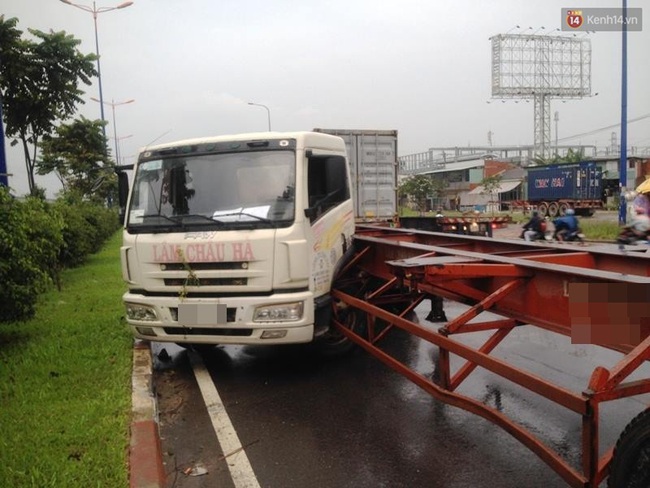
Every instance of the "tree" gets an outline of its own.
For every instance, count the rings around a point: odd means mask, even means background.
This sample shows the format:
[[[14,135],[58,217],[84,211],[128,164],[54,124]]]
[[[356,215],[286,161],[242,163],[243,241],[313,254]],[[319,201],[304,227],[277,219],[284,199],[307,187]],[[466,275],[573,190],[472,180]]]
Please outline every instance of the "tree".
[[[5,134],[12,139],[11,145],[22,143],[27,171],[30,193],[36,193],[34,174],[39,142],[43,136],[51,134],[57,121],[65,120],[75,113],[77,103],[83,103],[78,83],[91,84],[91,77],[97,74],[93,63],[96,58],[94,54],[84,55],[77,50],[80,41],[62,31],[45,33],[34,29],[27,29],[37,41],[22,39],[22,32],[16,28],[17,18],[6,19],[0,15],[0,46],[2,46],[2,55],[0,67],[0,95],[6,126]]]
[[[82,117],[68,124],[62,124],[57,128],[54,136],[44,136],[41,146],[42,150],[42,157],[37,161],[36,168],[39,175],[47,174],[54,172],[60,180],[65,191],[72,191],[86,198],[104,200],[113,198],[116,187],[116,179],[113,163],[106,154],[106,142],[102,130],[102,123],[99,119],[92,121]]]
[[[541,166],[545,165],[567,163],[576,163],[584,161],[584,154],[583,150],[576,150],[569,148],[565,156],[561,156],[558,154],[556,154],[551,158],[547,158],[537,157],[533,158],[534,163]]]
[[[399,185],[398,192],[400,195],[409,196],[413,199],[420,213],[424,213],[426,206],[426,198],[433,196],[439,196],[446,186],[446,180],[435,178],[425,175],[414,175],[407,178]]]
[[[496,196],[501,187],[501,183],[502,179],[501,175],[493,175],[495,176],[485,177],[480,183],[483,188],[481,192],[483,194],[489,194],[491,197],[491,202],[496,202]],[[492,207],[492,213],[494,213],[494,204]]]

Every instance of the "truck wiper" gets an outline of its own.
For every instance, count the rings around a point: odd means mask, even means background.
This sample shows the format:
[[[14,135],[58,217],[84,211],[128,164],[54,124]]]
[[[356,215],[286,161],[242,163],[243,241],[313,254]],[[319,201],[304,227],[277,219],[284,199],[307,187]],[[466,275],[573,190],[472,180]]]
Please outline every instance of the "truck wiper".
[[[267,218],[252,214],[244,212],[241,212],[240,215],[244,215],[247,216],[252,217],[260,221],[267,223],[271,223],[271,220]]]
[[[245,212],[233,212],[231,213],[221,214],[221,213],[216,217],[212,218],[215,220],[219,222],[220,223],[224,223],[224,222],[217,220],[217,217],[221,218],[222,217],[238,216],[242,215],[244,216],[251,217],[259,221],[261,221],[265,223],[273,223],[270,219],[253,214]]]
[[[216,220],[211,217],[200,214],[194,214],[176,215],[170,216],[162,214],[149,214],[142,216],[143,220],[145,219],[160,218],[179,226],[184,229],[188,224],[197,223],[195,222],[189,222],[185,219],[194,219],[198,218],[202,220],[210,223],[219,225],[223,225],[223,222]]]
[[[178,215],[170,217],[170,221],[171,220],[185,224],[187,219],[192,219],[196,218],[210,223],[214,223],[222,225],[224,223],[217,220],[212,217],[201,214],[181,214],[183,215]]]

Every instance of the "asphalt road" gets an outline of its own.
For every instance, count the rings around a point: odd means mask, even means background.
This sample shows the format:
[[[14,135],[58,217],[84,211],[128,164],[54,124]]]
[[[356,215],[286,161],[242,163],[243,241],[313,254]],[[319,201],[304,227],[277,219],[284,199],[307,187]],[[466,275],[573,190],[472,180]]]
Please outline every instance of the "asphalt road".
[[[158,397],[161,434],[168,487],[342,487],[549,488],[566,486],[559,476],[511,436],[485,420],[435,400],[359,348],[347,356],[326,360],[318,357],[310,346],[272,347],[216,347],[201,355],[186,352],[173,345],[155,344],[154,353],[166,361],[157,360],[154,381]],[[534,432],[576,467],[580,461],[581,418],[484,371],[478,369],[463,387],[463,392],[499,409]],[[498,347],[496,355],[578,392],[584,390],[590,373],[596,365],[610,366],[620,355],[599,348],[571,345],[569,340],[531,327],[519,330]],[[627,423],[649,403],[647,396],[603,407],[601,441],[608,445],[614,442]],[[425,375],[432,375],[436,348],[403,333],[390,339],[393,353]],[[221,447],[233,439],[227,428],[209,417],[216,412],[218,416],[225,412],[239,443]],[[205,378],[197,381],[195,373],[204,367],[209,384],[215,387],[219,397],[205,397]],[[462,305],[446,303],[447,316],[452,317],[463,311]],[[428,310],[423,306],[416,311],[421,324]],[[243,457],[251,470],[241,476]],[[468,341],[482,341],[480,334],[471,334]]]

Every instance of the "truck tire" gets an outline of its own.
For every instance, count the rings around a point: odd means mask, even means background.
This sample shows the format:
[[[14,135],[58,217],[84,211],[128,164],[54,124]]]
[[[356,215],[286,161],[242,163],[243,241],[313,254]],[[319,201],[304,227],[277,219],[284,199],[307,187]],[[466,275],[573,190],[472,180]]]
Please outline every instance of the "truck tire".
[[[559,207],[559,212],[560,216],[564,216],[566,213],[566,211],[569,207],[570,206],[566,203],[561,203]]]
[[[548,205],[548,214],[549,214],[551,218],[555,218],[558,214],[559,210],[559,206],[557,202],[550,202]]]
[[[548,205],[546,202],[542,202],[538,204],[537,209],[540,217],[545,218],[548,214]]]
[[[323,335],[319,337],[315,343],[319,353],[323,356],[330,357],[342,355],[351,351],[356,344],[345,336],[334,327],[330,327]],[[339,318],[344,325],[355,333],[360,334],[365,327],[366,317],[366,313],[350,308],[341,313]]]
[[[608,488],[647,488],[650,484],[650,408],[635,417],[626,427],[617,442],[614,451],[608,481]]]

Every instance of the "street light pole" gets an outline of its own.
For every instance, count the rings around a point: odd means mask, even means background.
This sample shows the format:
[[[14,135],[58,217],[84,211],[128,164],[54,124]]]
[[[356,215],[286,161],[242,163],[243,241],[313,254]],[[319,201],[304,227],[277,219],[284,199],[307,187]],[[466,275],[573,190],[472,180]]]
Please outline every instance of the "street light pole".
[[[105,122],[104,111],[104,102],[103,98],[102,85],[100,61],[100,56],[98,38],[97,18],[98,14],[118,9],[122,9],[132,5],[134,1],[126,1],[114,7],[96,7],[96,3],[93,1],[93,8],[83,5],[74,3],[69,0],[60,0],[61,2],[75,7],[90,13],[93,15],[94,23],[95,45],[96,49],[98,81],[100,108],[100,113],[102,122]],[[105,140],[106,138],[106,130],[103,124],[102,130]]]
[[[103,108],[103,104],[110,105],[112,108],[113,123],[115,144],[115,156],[116,164],[120,165],[119,164],[119,154],[117,134],[116,124],[115,107],[121,105],[129,104],[134,102],[134,99],[127,100],[122,102],[115,103],[113,99],[111,102],[105,102],[101,100],[97,99],[93,97],[89,97],[94,101],[99,102]]]
[[[621,109],[621,138],[619,168],[619,187],[620,191],[619,208],[619,225],[625,225],[627,221],[627,201],[625,197],[627,186],[627,24],[624,22],[622,26],[622,54]],[[627,19],[627,0],[622,0],[622,15],[623,19]]]
[[[265,108],[267,112],[268,124],[268,130],[270,133],[271,129],[271,122],[270,109],[265,105],[257,103],[249,102],[248,101],[248,105],[257,106],[259,106]]]
[[[122,159],[121,152],[121,140],[129,138],[133,136],[134,135],[130,134],[125,136],[116,137],[116,147],[118,151],[118,154],[116,158],[116,165],[120,167],[120,159]]]

